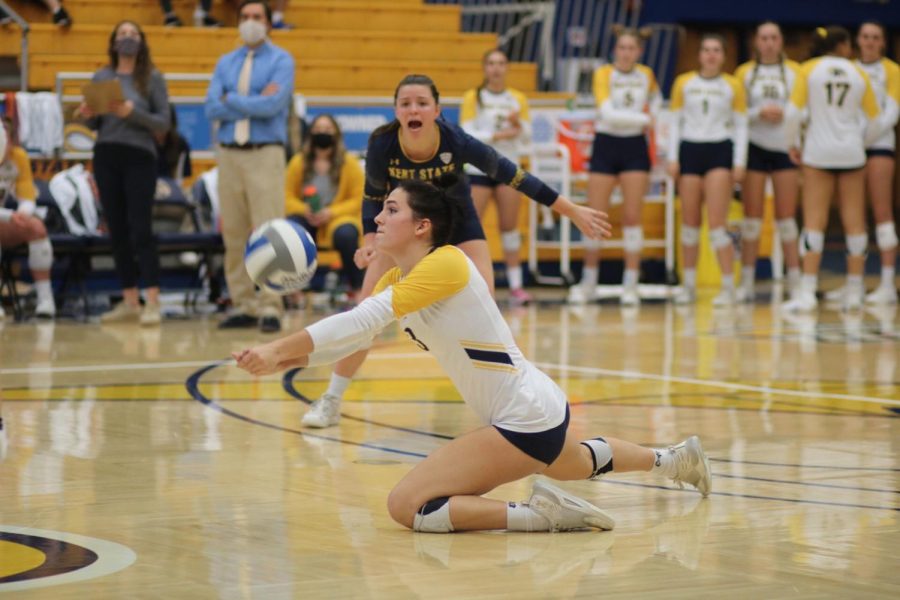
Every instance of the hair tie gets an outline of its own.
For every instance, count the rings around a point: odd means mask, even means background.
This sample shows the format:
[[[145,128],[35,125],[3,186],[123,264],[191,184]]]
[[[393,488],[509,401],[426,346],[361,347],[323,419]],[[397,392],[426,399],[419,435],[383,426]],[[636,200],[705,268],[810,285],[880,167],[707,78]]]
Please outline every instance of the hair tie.
[[[822,27],[817,27],[815,31],[818,36],[824,39],[828,37],[828,32],[826,28]]]

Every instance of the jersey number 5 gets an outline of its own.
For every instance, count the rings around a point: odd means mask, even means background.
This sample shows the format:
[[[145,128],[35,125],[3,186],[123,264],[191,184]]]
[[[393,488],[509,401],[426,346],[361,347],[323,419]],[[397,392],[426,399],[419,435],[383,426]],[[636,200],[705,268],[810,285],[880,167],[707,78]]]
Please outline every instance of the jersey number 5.
[[[829,105],[835,104],[840,108],[842,107],[850,87],[850,84],[846,82],[829,82],[825,84],[827,95],[827,100]]]

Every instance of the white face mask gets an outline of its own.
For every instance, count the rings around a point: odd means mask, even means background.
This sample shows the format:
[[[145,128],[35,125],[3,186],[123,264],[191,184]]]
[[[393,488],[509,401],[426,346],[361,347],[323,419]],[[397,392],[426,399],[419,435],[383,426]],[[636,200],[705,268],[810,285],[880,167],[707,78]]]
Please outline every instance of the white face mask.
[[[239,24],[238,30],[241,38],[248,45],[254,45],[260,42],[265,38],[267,33],[266,26],[261,22],[253,20],[245,20]]]

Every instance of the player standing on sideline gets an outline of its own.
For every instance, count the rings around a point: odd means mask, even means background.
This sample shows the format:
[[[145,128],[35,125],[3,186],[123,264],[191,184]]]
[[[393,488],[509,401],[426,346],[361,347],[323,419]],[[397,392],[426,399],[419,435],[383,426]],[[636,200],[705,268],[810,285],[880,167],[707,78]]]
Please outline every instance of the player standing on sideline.
[[[706,201],[710,240],[717,256],[722,275],[720,292],[713,300],[713,306],[729,306],[735,301],[733,266],[734,245],[726,229],[728,212],[734,183],[743,181],[747,151],[747,130],[746,101],[743,87],[737,79],[721,72],[725,56],[724,39],[715,33],[702,36],[699,54],[700,70],[680,75],[675,81],[671,97],[672,123],[668,153],[670,175],[677,180],[682,209],[681,239],[684,269],[683,288],[675,298],[677,304],[693,303],[696,297],[696,267],[699,256],[699,234],[701,222],[701,199]]]
[[[518,164],[531,138],[531,127],[527,100],[523,93],[506,86],[508,59],[503,51],[494,48],[483,56],[484,81],[478,88],[467,91],[463,96],[460,118],[460,123],[464,131],[476,139],[491,146],[497,153]],[[466,165],[465,170],[469,175],[472,199],[480,220],[492,195],[496,201],[502,246],[511,301],[516,304],[525,304],[532,298],[523,288],[523,278],[520,259],[521,237],[518,227],[521,192],[491,178],[473,166]]]
[[[421,348],[432,353],[484,425],[442,446],[414,467],[392,490],[387,502],[390,515],[397,523],[419,532],[440,533],[469,530],[561,531],[591,527],[612,530],[615,521],[595,506],[540,479],[535,482],[530,500],[523,504],[482,497],[496,487],[538,473],[559,480],[595,479],[609,472],[649,471],[695,487],[706,497],[712,489],[708,461],[696,436],[668,449],[648,449],[623,440],[602,437],[580,441],[567,434],[569,415],[567,397],[554,381],[524,358],[476,265],[458,248],[448,245],[461,207],[452,189],[441,189],[427,182],[411,180],[396,184],[375,219],[378,256],[388,257],[397,265],[381,277],[372,295],[353,310],[321,320],[306,329],[270,343],[233,354],[239,367],[257,376],[287,368],[323,364],[366,347],[382,329],[397,320]],[[608,238],[611,226],[605,221],[597,222],[595,232]]]
[[[816,290],[830,203],[836,189],[847,246],[847,290],[844,296],[844,308],[857,309],[861,307],[864,293],[863,280],[864,263],[868,240],[866,229],[864,199],[864,169],[866,161],[865,146],[880,135],[879,110],[874,92],[865,73],[850,60],[851,48],[850,34],[842,27],[833,26],[826,28],[817,28],[814,37],[814,58],[803,64],[792,93],[787,112],[786,139],[791,146],[789,153],[794,163],[803,165],[803,211],[804,225],[800,243],[803,253],[803,273],[800,293],[783,306],[789,311],[811,312],[817,307]],[[809,113],[802,153],[798,143],[801,124],[805,113]],[[862,112],[869,120],[864,133],[860,126]]]
[[[365,195],[363,205],[364,246],[357,251],[357,266],[367,267],[360,298],[368,297],[379,279],[393,264],[391,257],[377,254],[374,246],[375,228],[374,216],[380,212],[384,198],[401,180],[414,179],[429,181],[449,172],[462,176],[464,164],[472,164],[494,180],[505,184],[569,217],[587,237],[597,237],[605,215],[587,207],[574,204],[499,154],[492,148],[465,133],[461,128],[440,118],[439,92],[431,79],[423,75],[407,75],[395,90],[395,119],[372,133],[367,150]],[[459,247],[475,264],[493,295],[493,271],[488,246],[471,197],[468,182],[463,176],[448,193],[463,209],[463,221],[449,242]],[[341,398],[352,378],[365,359],[367,350],[362,350],[337,362],[327,390],[304,416],[302,424],[311,427],[327,427],[338,423]]]
[[[596,69],[593,79],[593,90],[598,110],[588,183],[588,205],[603,211],[609,211],[611,194],[618,183],[623,193],[623,225],[622,232],[625,262],[621,303],[625,305],[639,305],[638,283],[643,236],[641,220],[643,198],[648,188],[651,165],[646,135],[652,128],[662,100],[652,70],[639,62],[645,34],[634,29],[617,27],[613,29],[617,37],[613,63]],[[588,239],[585,243],[584,268],[581,281],[570,289],[568,303],[581,304],[595,299],[599,275],[600,241]]]
[[[787,269],[787,280],[791,296],[798,290],[800,281],[799,255],[797,246],[798,232],[796,213],[799,190],[799,175],[797,166],[790,160],[784,130],[784,111],[801,65],[784,57],[782,32],[778,24],[767,20],[757,27],[754,40],[755,58],[736,69],[735,76],[745,88],[748,103],[749,141],[747,171],[742,188],[744,215],[741,238],[742,264],[741,282],[737,292],[739,302],[752,302],[755,296],[754,284],[766,189],[766,179],[771,177],[774,193],[775,217]]]

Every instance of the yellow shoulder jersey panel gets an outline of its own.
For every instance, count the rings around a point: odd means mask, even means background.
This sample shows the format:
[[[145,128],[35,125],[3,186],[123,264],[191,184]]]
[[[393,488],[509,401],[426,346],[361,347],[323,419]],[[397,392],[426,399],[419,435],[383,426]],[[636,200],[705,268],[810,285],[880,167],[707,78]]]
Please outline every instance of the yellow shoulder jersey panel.
[[[886,76],[886,87],[887,95],[899,103],[900,103],[900,65],[892,60],[885,58],[882,59],[883,66]]]
[[[464,123],[475,119],[477,115],[478,109],[477,97],[478,93],[478,89],[470,89],[464,93],[460,110],[460,122]]]
[[[593,78],[593,92],[597,106],[601,105],[609,98],[610,92],[609,86],[611,75],[613,69],[612,65],[607,64],[595,70]]]
[[[801,64],[796,61],[789,59],[784,59],[783,64],[789,69],[797,76],[801,73],[802,68]]]
[[[636,66],[637,70],[643,74],[647,78],[648,84],[648,96],[659,92],[659,88],[652,69],[644,64],[638,63]]]
[[[469,283],[470,273],[468,261],[464,253],[454,246],[444,246],[435,250],[423,259],[410,271],[406,277],[392,283],[393,288],[392,299],[394,313],[397,318],[419,310],[455,294],[461,290]]]
[[[790,101],[796,108],[801,109],[805,108],[808,102],[808,79],[811,72],[818,64],[822,58],[816,58],[807,61],[802,64],[799,71],[791,94]]]
[[[864,112],[869,119],[877,117],[880,112],[880,108],[868,74],[860,67],[855,63],[853,63],[857,71],[864,80],[865,90],[863,94],[861,106]]]
[[[697,71],[690,71],[677,77],[673,85],[671,96],[670,109],[673,111],[679,110],[683,107],[684,101],[684,87],[697,75]]]
[[[511,95],[515,98],[519,105],[519,119],[523,121],[530,121],[529,105],[527,97],[521,92],[512,88],[508,88]]]
[[[735,70],[734,77],[738,79],[741,85],[745,85],[747,73],[755,67],[756,62],[752,60],[742,64]]]
[[[373,295],[377,294],[383,291],[388,287],[398,282],[402,277],[402,273],[398,266],[387,271],[379,280],[374,288]]]
[[[743,114],[747,112],[747,106],[746,95],[743,83],[733,76],[723,72],[722,77],[728,83],[732,90],[733,94],[732,107],[734,111]]]

